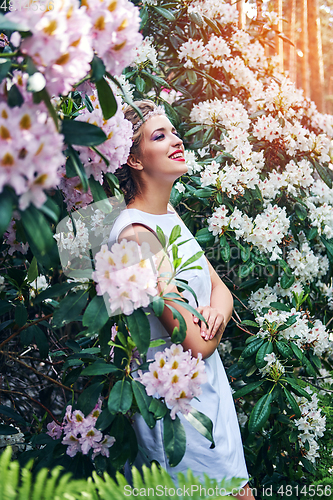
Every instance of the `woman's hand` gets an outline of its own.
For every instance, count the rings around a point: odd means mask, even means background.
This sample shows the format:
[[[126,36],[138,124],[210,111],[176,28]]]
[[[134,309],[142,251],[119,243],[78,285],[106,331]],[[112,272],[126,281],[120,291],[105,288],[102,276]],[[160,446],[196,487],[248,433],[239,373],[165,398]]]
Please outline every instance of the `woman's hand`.
[[[201,337],[205,340],[212,340],[217,333],[222,334],[225,328],[224,319],[224,315],[216,308],[209,306],[200,306],[195,309],[205,318],[208,325],[208,328],[205,323],[195,316],[193,314],[193,320],[195,324],[200,324],[200,329]]]

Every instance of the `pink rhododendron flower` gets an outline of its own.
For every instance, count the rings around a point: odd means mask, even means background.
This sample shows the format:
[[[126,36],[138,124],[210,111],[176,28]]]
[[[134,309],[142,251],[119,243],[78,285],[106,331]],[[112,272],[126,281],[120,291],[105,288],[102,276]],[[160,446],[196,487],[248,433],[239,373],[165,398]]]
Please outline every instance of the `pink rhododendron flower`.
[[[54,422],[47,424],[47,434],[54,439],[58,439],[63,435],[62,444],[67,445],[66,453],[72,458],[79,452],[87,455],[92,448],[93,450],[92,458],[94,459],[97,455],[101,454],[108,457],[109,455],[109,448],[115,443],[115,438],[107,435],[104,436],[102,432],[95,428],[96,421],[101,412],[102,400],[100,397],[91,413],[87,417],[79,410],[72,411],[72,406],[68,404],[61,427]]]
[[[96,290],[98,295],[108,294],[112,314],[119,309],[125,314],[131,314],[133,310],[142,307],[147,307],[150,302],[150,297],[157,294],[156,286],[157,282],[157,276],[152,267],[151,261],[149,263],[150,253],[150,248],[148,244],[144,243],[140,246],[135,242],[124,240],[120,243],[115,243],[109,252],[107,245],[102,245],[101,249],[95,256],[95,270],[92,274],[93,280],[97,283]]]
[[[46,80],[46,87],[51,95],[66,94],[72,89],[72,85],[76,83],[90,71],[90,63],[93,57],[93,50],[91,44],[91,21],[84,8],[80,7],[79,0],[64,0],[60,2],[54,2],[54,10],[28,9],[11,11],[7,15],[11,21],[21,23],[29,28],[32,35],[22,40],[20,47],[21,52],[30,56],[37,68],[44,76]]]
[[[104,119],[98,100],[96,91],[90,98],[95,110],[91,113],[86,109],[78,116],[77,120],[91,123],[100,127],[106,134],[107,140],[98,147],[99,151],[111,162],[108,167],[102,158],[92,150],[86,147],[77,147],[80,152],[80,158],[85,167],[88,176],[93,175],[96,180],[102,182],[102,172],[113,172],[122,165],[126,163],[132,143],[132,125],[129,121],[125,119],[121,107],[121,99],[116,97],[118,108],[116,114],[108,120]]]
[[[19,107],[10,108],[6,103],[0,101],[0,194],[6,184],[11,186],[19,197],[19,207],[22,211],[32,203],[37,207],[42,206],[46,200],[44,190],[56,187],[60,180],[58,170],[65,160],[62,153],[63,143],[63,136],[57,132],[54,122],[45,111],[44,105],[23,104]]]
[[[120,75],[125,67],[129,65],[134,59],[136,55],[136,50],[142,40],[142,36],[139,32],[140,26],[140,22],[139,9],[133,5],[133,3],[127,0],[82,0],[81,4],[86,7],[86,12],[92,23],[91,35],[93,48],[105,64],[106,68],[111,74]]]
[[[170,417],[174,420],[177,412],[188,414],[192,408],[190,403],[193,397],[197,397],[202,393],[201,384],[206,382],[207,377],[205,371],[205,365],[200,353],[197,359],[191,356],[191,351],[184,351],[181,345],[173,344],[170,348],[166,348],[163,352],[156,353],[154,362],[149,365],[149,371],[140,375],[140,382],[145,385],[147,394],[151,396],[157,393],[159,397],[163,397],[166,403],[171,409]]]

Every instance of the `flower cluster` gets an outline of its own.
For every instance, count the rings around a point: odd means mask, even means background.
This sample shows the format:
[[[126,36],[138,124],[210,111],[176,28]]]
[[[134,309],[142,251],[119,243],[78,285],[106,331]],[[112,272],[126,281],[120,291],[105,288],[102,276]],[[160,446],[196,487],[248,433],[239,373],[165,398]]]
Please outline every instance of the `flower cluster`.
[[[149,61],[155,68],[157,65],[157,53],[155,48],[153,44],[153,37],[146,37],[139,46],[136,50],[136,54],[131,66],[139,67],[141,65],[145,65]]]
[[[276,381],[285,373],[285,368],[277,358],[274,352],[265,355],[264,360],[266,361],[266,365],[262,368],[259,368],[259,370],[263,378],[263,376],[267,376]]]
[[[134,60],[137,48],[142,40],[142,36],[139,32],[140,24],[140,19],[139,10],[130,0],[84,0],[81,5],[86,7],[86,12],[92,23],[92,29],[90,35],[92,42],[92,47],[105,64],[107,70],[114,75],[120,75],[125,67],[126,67]]]
[[[54,9],[50,10],[29,9],[25,12],[18,10],[10,12],[7,15],[11,21],[21,23],[29,29],[31,36],[24,38],[20,46],[20,51],[31,57],[39,72],[44,75],[47,89],[51,95],[66,94],[71,90],[73,85],[86,76],[90,70],[90,63],[95,52],[102,58],[108,71],[116,75],[120,75],[123,69],[131,63],[135,56],[135,51],[142,39],[139,29],[140,23],[139,10],[128,0],[121,0],[113,1],[85,0],[80,3],[78,0],[65,0],[61,2],[55,2]]]
[[[301,411],[302,417],[293,421],[300,432],[303,432],[298,436],[299,443],[303,451],[306,458],[314,464],[316,457],[319,457],[318,448],[319,450],[319,445],[316,439],[323,436],[326,428],[326,416],[321,415],[321,411],[318,407],[318,399],[316,394],[312,393],[312,391],[308,386],[306,389],[309,394],[312,394],[310,401],[304,397],[295,396]],[[308,447],[304,446],[307,441]]]
[[[85,108],[82,113],[78,116],[77,120],[91,123],[100,127],[106,134],[107,140],[99,146],[99,150],[109,161],[109,166],[107,166],[103,159],[94,151],[86,147],[78,147],[80,154],[80,158],[86,169],[87,176],[93,175],[96,180],[102,182],[102,172],[113,172],[123,164],[126,163],[132,143],[131,139],[132,135],[132,124],[124,118],[121,105],[121,99],[116,97],[118,108],[116,114],[108,120],[104,120],[97,96],[96,90],[90,97],[94,109],[91,113]]]
[[[92,277],[96,283],[96,290],[98,295],[102,295],[107,294],[112,313],[120,309],[123,313],[128,315],[132,313],[134,309],[148,306],[150,302],[150,297],[157,295],[157,276],[155,271],[153,257],[150,252],[149,244],[144,242],[141,246],[132,241],[123,240],[121,243],[115,243],[109,251],[107,245],[103,245],[100,251],[95,256],[95,270],[92,275]]]
[[[298,311],[294,308],[289,312],[280,311],[278,310],[273,312],[271,309],[265,314],[258,314],[255,319],[260,326],[258,336],[264,338],[270,338],[272,332],[276,331],[276,338],[290,340],[296,344],[299,348],[305,352],[312,348],[314,353],[318,356],[331,349],[331,343],[328,332],[325,325],[318,319],[310,321],[306,313]],[[290,317],[295,317],[297,322],[278,332],[277,330],[279,326],[284,325]],[[275,295],[269,295],[269,290],[266,290],[267,296],[267,300]],[[252,304],[255,297],[256,295],[252,295]]]
[[[59,184],[60,178],[58,174],[58,170],[64,162],[64,157],[62,153],[63,141],[63,136],[57,132],[54,122],[48,115],[43,104],[37,105],[23,104],[19,107],[10,108],[5,102],[0,102],[0,193],[6,185],[11,186],[19,197],[19,207],[22,211],[32,203],[37,207],[42,206],[46,200],[45,189],[54,188]]]
[[[147,394],[151,396],[158,393],[158,396],[164,398],[166,403],[171,409],[170,417],[174,420],[177,412],[188,414],[192,408],[190,404],[191,400],[201,394],[202,390],[200,386],[206,382],[205,366],[200,353],[197,359],[191,356],[191,351],[184,351],[181,345],[173,344],[170,348],[166,348],[163,352],[159,352],[155,354],[155,361],[149,365],[149,372],[142,374],[140,371],[140,382],[145,385]]]
[[[213,232],[213,235],[219,235],[229,229],[233,229],[237,239],[242,238],[249,243],[253,244],[262,252],[271,254],[271,260],[276,260],[282,252],[278,245],[287,233],[289,226],[289,220],[286,214],[285,208],[281,209],[277,204],[273,206],[269,204],[267,208],[253,219],[236,208],[232,214],[228,216],[228,209],[224,204],[214,210],[212,217],[208,218],[208,229]]]
[[[13,255],[16,251],[23,254],[26,254],[29,248],[29,244],[18,241],[16,222],[20,220],[20,216],[18,212],[15,212],[13,217],[8,227],[6,232],[4,234],[4,243],[9,246],[8,253],[9,255]]]
[[[47,434],[54,439],[62,439],[61,443],[67,446],[66,452],[70,457],[74,457],[79,451],[86,456],[92,449],[92,460],[98,455],[109,457],[109,448],[115,443],[115,438],[104,434],[96,428],[96,422],[101,412],[102,401],[100,398],[91,413],[86,418],[81,411],[77,410],[73,411],[71,405],[67,406],[65,415],[61,425],[52,422],[47,425]]]
[[[72,219],[68,218],[66,225],[68,229],[68,233],[61,232],[54,235],[55,240],[57,241],[58,247],[60,252],[66,250],[74,257],[79,257],[86,253],[90,247],[89,236],[89,232],[87,227],[85,223],[79,218],[75,218],[75,234],[74,232]]]
[[[93,51],[90,40],[92,26],[91,21],[87,15],[84,8],[80,8],[80,2],[76,0],[65,0],[61,2],[55,2],[53,10],[26,9],[26,11],[16,10],[8,13],[7,17],[12,21],[25,25],[33,35],[24,38],[20,46],[20,51],[31,57],[36,67],[45,76],[47,89],[51,95],[66,94],[72,89],[72,85],[76,83],[90,71],[90,62],[93,57]]]
[[[219,0],[192,0],[188,8],[188,12],[195,12],[210,18],[212,19],[216,18],[222,23],[233,23],[237,21],[238,17],[238,12],[235,6],[223,1]]]

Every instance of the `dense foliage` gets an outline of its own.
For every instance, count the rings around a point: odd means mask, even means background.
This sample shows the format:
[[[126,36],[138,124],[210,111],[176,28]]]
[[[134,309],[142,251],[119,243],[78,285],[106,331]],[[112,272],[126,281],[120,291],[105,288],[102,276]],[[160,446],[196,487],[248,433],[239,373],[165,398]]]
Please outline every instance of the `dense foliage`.
[[[119,314],[110,317],[96,283],[92,281],[91,231],[103,246],[115,213],[101,185],[107,186],[118,203],[120,195],[114,172],[126,159],[130,145],[130,126],[122,115],[122,103],[148,96],[163,106],[185,141],[189,171],[173,188],[171,200],[234,295],[236,311],[219,347],[232,382],[253,486],[273,485],[276,495],[281,484],[298,485],[324,476],[315,470],[321,438],[327,439],[325,420],[331,414],[329,399],[322,399],[321,391],[331,391],[332,349],[329,327],[332,317],[333,214],[331,143],[333,135],[333,117],[321,114],[283,74],[279,74],[272,58],[266,57],[264,37],[236,29],[237,11],[230,4],[212,1],[134,2],[121,1],[110,4],[65,2],[54,11],[25,17],[17,11],[6,15],[0,25],[11,41],[2,51],[1,79],[1,211],[0,226],[2,234],[1,351],[5,366],[1,432],[15,442],[22,462],[35,457],[35,468],[60,464],[84,477],[93,471],[114,473],[135,457],[137,446],[129,418],[139,410],[149,425],[163,417],[170,464],[178,463],[186,446],[180,424],[163,401],[154,400],[131,374],[136,346],[143,360],[149,346],[149,329],[144,300],[125,313],[121,302]],[[93,435],[88,446],[79,431],[74,437],[78,443],[74,448],[62,434],[74,416]],[[195,262],[182,263],[177,256],[177,229],[170,235],[158,235],[166,248],[171,246],[175,270]],[[199,430],[212,440],[210,425],[203,415],[189,414]],[[126,40],[139,41],[139,8],[143,41],[136,53]],[[164,309],[163,297],[155,296],[152,305],[157,316]],[[175,342],[181,341],[186,329],[179,316],[180,329],[172,335]],[[71,25],[79,18],[83,36],[75,39]],[[64,18],[64,31],[58,31],[57,16]],[[53,47],[46,55],[38,53],[44,45]],[[85,61],[76,72],[76,59]],[[95,201],[91,213],[83,208]],[[10,424],[18,425],[16,439]],[[65,267],[72,258],[80,263]],[[58,37],[64,38],[61,50]],[[267,16],[267,34],[271,25]]]

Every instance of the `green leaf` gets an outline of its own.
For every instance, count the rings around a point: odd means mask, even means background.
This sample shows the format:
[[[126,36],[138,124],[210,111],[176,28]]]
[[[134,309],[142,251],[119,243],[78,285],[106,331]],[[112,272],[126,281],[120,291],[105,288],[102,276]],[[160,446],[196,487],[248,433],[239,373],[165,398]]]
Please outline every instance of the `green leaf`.
[[[243,325],[250,326],[254,327],[259,328],[259,324],[254,321],[250,320],[243,320],[241,324]],[[250,339],[252,338],[254,337],[250,337]]]
[[[0,60],[0,83],[2,82],[7,75],[11,67],[12,63],[13,62],[9,59],[8,61],[2,58]]]
[[[13,435],[19,433],[20,431],[14,427],[9,425],[1,424],[0,425],[0,435]]]
[[[164,302],[163,298],[157,295],[155,295],[151,303],[151,305],[156,316],[159,317],[161,316],[164,310]]]
[[[44,332],[36,325],[32,325],[29,329],[33,329],[35,341],[37,345],[41,358],[45,359],[48,355],[49,351],[49,344],[46,336]]]
[[[53,324],[54,328],[59,328],[72,321],[75,320],[87,303],[88,295],[86,290],[81,290],[77,292],[70,292],[59,304],[55,310],[53,317]]]
[[[161,401],[155,398],[152,398],[149,408],[149,411],[153,413],[156,420],[162,419],[166,414],[168,410],[164,402]]]
[[[180,270],[188,266],[200,258],[204,253],[203,251],[198,251],[200,252],[196,252],[193,256],[188,259],[180,266],[179,270]]]
[[[25,325],[28,317],[27,309],[26,308],[23,304],[20,304],[16,306],[15,311],[15,322],[19,328]]]
[[[98,418],[95,425],[98,430],[103,431],[112,424],[113,421],[116,415],[112,415],[106,407],[101,413]]]
[[[181,229],[179,225],[177,223],[177,225],[173,227],[169,237],[169,245],[172,245],[181,235]]]
[[[132,404],[133,394],[131,384],[128,380],[124,379],[116,382],[111,391],[108,400],[108,409],[111,414],[119,412],[125,414],[130,408]]]
[[[28,269],[28,274],[27,278],[28,283],[31,283],[37,279],[38,275],[38,270],[37,261],[36,257],[33,257]]]
[[[174,15],[171,11],[170,9],[166,9],[161,7],[155,6],[157,5],[152,5],[152,7],[156,12],[169,21],[174,21],[176,20]]]
[[[73,177],[78,176],[82,185],[84,192],[88,192],[88,180],[86,172],[84,167],[81,161],[78,153],[75,149],[70,146],[68,149],[68,157],[66,163],[66,174],[69,178]]]
[[[165,247],[166,243],[166,239],[164,234],[161,228],[157,225],[156,228],[156,233],[159,240],[162,246]]]
[[[276,340],[275,343],[277,349],[282,356],[286,358],[292,358],[293,356],[293,352],[287,343],[283,341],[280,341]]]
[[[100,58],[95,55],[93,59],[90,64],[91,65],[92,75],[92,81],[97,82],[104,78],[105,72],[105,67],[104,62]]]
[[[106,375],[111,373],[120,372],[119,368],[113,364],[111,363],[106,363],[105,361],[99,360],[92,364],[91,364],[82,371],[81,375],[84,376],[91,376]]]
[[[86,416],[93,410],[97,402],[102,390],[103,386],[103,382],[97,382],[84,389],[78,398],[77,405],[78,409],[82,411]]]
[[[23,425],[29,425],[20,414],[13,410],[13,409],[3,405],[0,405],[0,414],[8,417],[18,422]]]
[[[203,246],[212,245],[214,244],[215,238],[212,233],[212,232],[209,231],[208,227],[207,227],[200,229],[195,235],[195,239],[197,240],[199,244]]]
[[[301,416],[301,412],[299,406],[296,401],[295,399],[289,391],[283,386],[283,390],[287,399],[287,400],[295,414],[296,418],[300,418]]]
[[[146,85],[145,82],[145,80],[139,76],[137,76],[135,80],[135,85],[139,93],[144,93]]]
[[[137,347],[140,354],[145,355],[149,347],[150,341],[150,325],[148,319],[146,315],[142,309],[136,309],[133,313],[125,318],[130,334],[133,340]]]
[[[325,246],[327,251],[327,255],[329,260],[332,265],[333,261],[333,247],[332,240],[328,240],[322,236],[320,236],[320,238],[322,242]]]
[[[299,385],[295,379],[287,377],[285,377],[285,381],[291,386],[293,390],[297,395],[302,396],[309,400],[311,400],[311,398],[310,394],[301,387]]]
[[[7,101],[8,105],[12,108],[17,106],[19,107],[23,104],[24,100],[21,93],[16,84],[13,84],[8,92],[7,97]]]
[[[300,221],[304,221],[306,219],[307,215],[307,209],[301,204],[297,202],[296,202],[294,206],[295,212],[297,217]]]
[[[249,357],[258,351],[258,350],[264,342],[264,339],[260,338],[258,338],[249,344],[248,344],[242,352],[241,357],[244,358]]]
[[[205,128],[204,127],[203,125],[198,125],[196,126],[195,126],[189,130],[184,134],[184,137],[187,137],[196,134]]]
[[[225,235],[226,234],[222,234],[220,238],[220,250],[222,259],[226,262],[229,262],[231,257],[231,251],[230,246]]]
[[[151,430],[154,427],[156,422],[152,412],[149,409],[151,402],[153,398],[147,395],[144,385],[137,381],[132,380],[131,385],[132,383],[132,388],[134,396],[140,412],[146,423]]]
[[[332,185],[333,175],[329,168],[322,165],[317,161],[311,157],[311,161],[314,165],[318,173],[322,179],[327,185],[328,187],[332,189]]]
[[[303,352],[292,340],[290,343],[290,346],[293,352],[297,358],[301,361],[302,361],[303,357]]]
[[[186,436],[184,428],[178,416],[173,420],[171,419],[169,411],[164,417],[163,424],[163,436],[164,448],[166,453],[169,460],[169,465],[172,467],[176,466],[182,459],[185,453],[186,449]]]
[[[251,261],[245,264],[239,266],[238,276],[241,278],[244,278],[248,276],[254,269],[256,265],[254,262]]]
[[[243,262],[247,262],[249,260],[251,252],[251,248],[248,246],[246,247],[244,247],[241,251],[241,258]]]
[[[190,413],[184,415],[184,416],[194,428],[208,440],[214,445],[211,447],[215,447],[213,436],[213,424],[209,417],[208,417],[194,408],[193,408]]]
[[[107,200],[107,195],[99,181],[96,181],[93,176],[90,176],[89,181],[89,185],[93,198],[94,202],[98,202],[103,200]],[[106,203],[110,205],[109,212],[113,211],[112,210],[112,205],[108,202]]]
[[[316,378],[317,376],[317,374],[311,363],[306,357],[304,354],[302,361],[303,366],[305,367],[306,371],[307,372],[309,376]]]
[[[84,326],[88,327],[90,332],[95,332],[100,330],[107,322],[109,318],[108,312],[103,297],[96,295],[91,301],[88,305],[84,313],[82,321],[83,325]]]
[[[254,407],[250,415],[248,424],[248,428],[250,433],[254,433],[260,430],[264,425],[268,419],[271,411],[270,403],[272,402],[272,393],[268,393],[259,399],[259,400]]]
[[[291,308],[285,304],[281,302],[271,302],[269,305],[274,308],[278,310],[284,311],[286,312],[290,312],[291,310]]]
[[[267,363],[264,359],[264,358],[267,354],[271,354],[273,351],[273,347],[272,342],[268,341],[270,342],[264,342],[264,343],[259,349],[257,352],[256,357],[256,364],[258,368],[263,368]]]
[[[62,127],[61,131],[64,136],[64,142],[70,145],[91,146],[95,146],[100,144],[104,142],[107,138],[107,137],[103,130],[93,124],[81,121],[71,120],[62,120]]]
[[[98,98],[100,103],[104,120],[108,120],[116,114],[117,110],[117,103],[111,88],[105,78],[96,81],[96,86],[98,94]]]
[[[262,385],[265,380],[266,379],[264,379],[248,384],[247,384],[243,387],[239,389],[234,393],[233,394],[233,398],[236,399],[237,399],[253,391]]]
[[[27,239],[33,253],[38,261],[43,265],[49,269],[51,267],[52,263],[58,254],[57,250],[57,246],[51,229],[43,214],[35,206],[30,205],[27,209],[20,213],[21,215],[22,224],[24,228]]]
[[[0,238],[2,237],[5,231],[6,231],[11,220],[12,215],[14,206],[12,197],[7,187],[5,187],[2,192],[0,198]]]
[[[35,298],[34,303],[35,304],[37,304],[44,300],[48,298],[57,298],[62,295],[66,293],[71,289],[78,285],[75,283],[68,283],[64,282],[66,283],[58,283],[50,287],[43,291]]]
[[[290,288],[293,284],[295,280],[295,276],[290,274],[284,273],[283,272],[280,283],[282,288],[285,289],[286,289]]]

